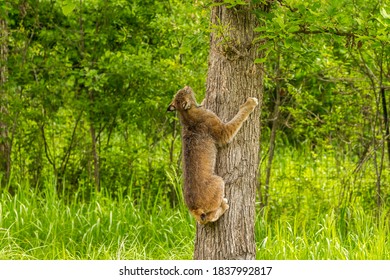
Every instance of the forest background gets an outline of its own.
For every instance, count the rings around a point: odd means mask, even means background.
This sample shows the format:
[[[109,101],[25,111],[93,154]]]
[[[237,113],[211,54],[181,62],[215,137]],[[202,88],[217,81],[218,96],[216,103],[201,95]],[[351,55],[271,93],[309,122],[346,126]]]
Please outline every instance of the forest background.
[[[196,223],[189,215],[182,201],[180,127],[176,116],[166,114],[167,106],[178,89],[189,84],[197,93],[198,102],[204,97],[210,31],[215,27],[209,25],[211,1],[40,0],[16,0],[0,2],[0,197],[0,259],[192,259]],[[262,43],[256,63],[262,64],[265,75],[264,97],[261,118],[261,156],[256,227],[257,259],[389,259],[390,151],[389,123],[390,59],[390,5],[385,1],[350,0],[308,1],[296,0],[264,1],[264,9],[255,11],[259,18],[258,40]],[[223,1],[232,8],[246,1]]]

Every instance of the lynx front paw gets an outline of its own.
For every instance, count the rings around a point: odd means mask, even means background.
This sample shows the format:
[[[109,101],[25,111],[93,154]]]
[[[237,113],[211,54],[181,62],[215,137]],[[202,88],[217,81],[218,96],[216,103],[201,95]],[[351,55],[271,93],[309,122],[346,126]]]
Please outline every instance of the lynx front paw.
[[[258,99],[254,97],[249,97],[247,100],[247,102],[254,102],[256,105],[257,107],[258,103]]]

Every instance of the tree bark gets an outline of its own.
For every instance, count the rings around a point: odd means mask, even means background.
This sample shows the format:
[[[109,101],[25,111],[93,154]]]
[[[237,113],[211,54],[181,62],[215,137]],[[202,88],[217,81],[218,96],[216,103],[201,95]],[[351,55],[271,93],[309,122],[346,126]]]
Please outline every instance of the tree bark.
[[[212,8],[211,21],[213,29],[210,40],[209,67],[208,71],[206,97],[204,105],[213,111],[225,122],[229,120],[237,113],[239,106],[244,103],[247,97],[256,97],[259,101],[259,105],[244,124],[232,143],[218,149],[216,165],[216,173],[225,180],[225,196],[228,200],[230,208],[218,221],[203,226],[198,224],[196,233],[194,259],[255,259],[256,251],[254,231],[256,190],[259,160],[260,130],[260,111],[262,100],[262,85],[263,75],[259,65],[254,64],[258,47],[254,42],[255,35],[254,30],[257,23],[256,17],[253,13],[253,6],[250,4],[228,8],[224,5],[217,5]]]

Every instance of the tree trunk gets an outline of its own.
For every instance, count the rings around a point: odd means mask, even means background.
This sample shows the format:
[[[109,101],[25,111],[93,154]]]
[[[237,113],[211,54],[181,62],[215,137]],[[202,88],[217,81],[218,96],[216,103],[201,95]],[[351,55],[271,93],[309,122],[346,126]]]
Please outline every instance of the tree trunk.
[[[244,103],[247,97],[256,97],[259,101],[259,105],[244,124],[232,143],[218,149],[216,168],[216,173],[225,180],[225,196],[228,200],[230,208],[217,222],[208,224],[204,226],[198,224],[196,233],[194,259],[255,259],[256,251],[254,231],[256,190],[259,160],[260,130],[260,111],[262,100],[262,79],[263,75],[259,65],[254,64],[258,47],[253,43],[255,36],[254,29],[257,22],[256,17],[253,13],[253,8],[251,4],[229,8],[224,5],[219,5],[212,7],[211,22],[214,29],[211,35],[210,45],[209,66],[207,81],[206,99],[204,105],[213,111],[225,122],[229,120],[237,113],[239,106]]]
[[[93,109],[95,105],[94,98],[94,92],[90,90],[89,94],[90,98],[90,106],[91,110],[90,115],[90,127],[91,145],[92,151],[91,151],[93,159],[94,173],[94,177],[95,189],[98,193],[100,190],[100,172],[99,159],[99,155],[97,149],[97,140],[95,127],[94,125],[95,117],[92,107]]]
[[[275,74],[276,72],[275,81],[276,86],[275,91],[275,95],[274,109],[272,117],[272,126],[269,144],[269,151],[268,160],[265,173],[266,178],[265,176],[264,192],[262,192],[261,185],[260,183],[259,190],[260,205],[261,209],[268,205],[269,197],[269,188],[271,177],[272,165],[274,157],[276,142],[276,136],[279,125],[279,121],[281,100],[281,90],[282,92],[281,83],[281,76],[280,61],[281,57],[279,53],[278,58],[276,65]]]
[[[385,139],[387,143],[387,150],[389,162],[389,167],[390,165],[390,129],[389,118],[387,109],[387,105],[385,91],[385,87],[382,86],[381,89],[381,97],[382,101],[383,115],[385,127]],[[385,146],[385,143],[384,144]]]
[[[92,147],[92,152],[94,171],[94,178],[95,188],[98,193],[100,190],[100,174],[99,160],[99,156],[97,150],[96,132],[94,126],[91,122],[90,126],[90,130]]]
[[[276,98],[274,108],[272,124],[271,134],[270,138],[269,151],[267,166],[266,168],[264,193],[260,193],[260,198],[261,208],[262,208],[268,205],[269,195],[269,188],[271,176],[272,165],[274,156],[276,141],[276,135],[278,128],[279,124],[280,106],[280,99],[281,94],[279,85],[278,87],[277,85],[276,94]]]
[[[2,173],[7,183],[10,176],[11,168],[11,145],[9,135],[9,121],[7,120],[8,116],[8,110],[7,106],[8,102],[7,93],[5,89],[5,86],[8,76],[7,60],[8,54],[8,32],[7,23],[4,18],[0,18],[0,173]]]

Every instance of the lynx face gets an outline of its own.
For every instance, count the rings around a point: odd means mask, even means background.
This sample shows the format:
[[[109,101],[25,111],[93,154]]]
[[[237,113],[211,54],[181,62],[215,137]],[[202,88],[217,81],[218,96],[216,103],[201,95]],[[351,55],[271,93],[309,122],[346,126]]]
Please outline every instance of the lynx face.
[[[178,91],[175,96],[168,108],[167,111],[176,111],[174,110],[182,111],[186,111],[190,109],[195,106],[196,107],[197,107],[197,103],[195,98],[194,93],[190,87],[186,86],[186,87]]]

